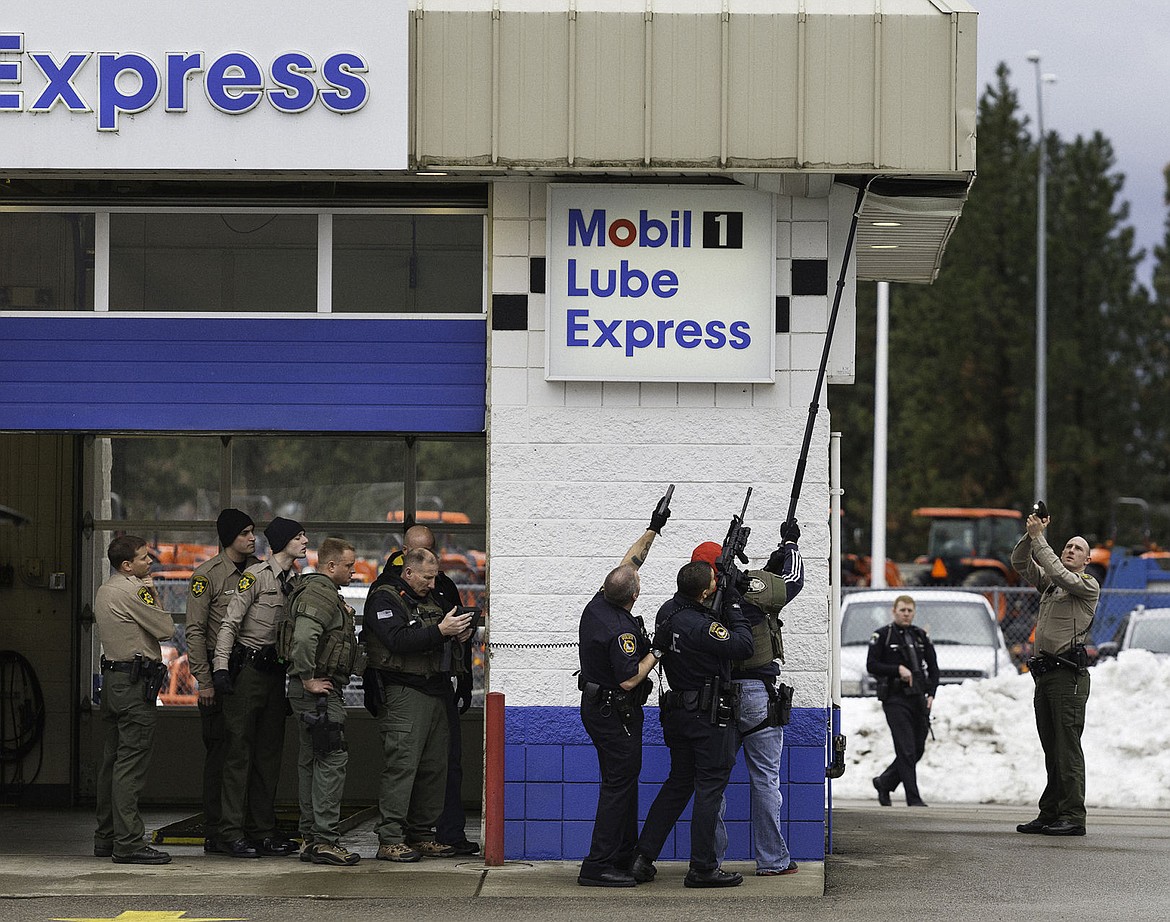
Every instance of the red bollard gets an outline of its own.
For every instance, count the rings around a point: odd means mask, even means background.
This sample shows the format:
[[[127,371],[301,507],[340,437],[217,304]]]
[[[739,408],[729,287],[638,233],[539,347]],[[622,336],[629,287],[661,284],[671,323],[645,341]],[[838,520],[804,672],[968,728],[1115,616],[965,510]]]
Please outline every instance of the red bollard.
[[[484,861],[486,866],[502,866],[504,862],[504,802],[505,746],[504,693],[491,692],[486,695],[485,708],[485,740],[484,803],[485,836]]]

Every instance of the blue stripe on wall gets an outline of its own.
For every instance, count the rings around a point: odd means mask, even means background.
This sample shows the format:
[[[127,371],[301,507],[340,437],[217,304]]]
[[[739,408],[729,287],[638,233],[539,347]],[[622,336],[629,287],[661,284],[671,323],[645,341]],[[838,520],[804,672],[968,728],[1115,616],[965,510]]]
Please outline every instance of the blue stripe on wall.
[[[596,752],[574,707],[518,707],[506,709],[505,796],[505,849],[508,859],[581,860],[589,850],[599,782]],[[786,727],[780,782],[784,802],[782,831],[794,859],[819,861],[824,859],[826,822],[825,793],[826,714],[822,709],[793,709],[791,723]],[[728,860],[752,860],[750,793],[747,771],[740,752],[726,792],[727,806],[725,820],[729,836]],[[646,708],[638,818],[642,820],[669,771],[669,752],[664,743],[657,708]],[[662,860],[689,860],[689,831],[690,809],[689,805],[661,853]]]
[[[486,322],[482,319],[359,319],[339,317],[259,318],[141,317],[97,314],[72,317],[0,317],[0,429],[185,431],[381,431],[478,433],[484,430],[486,399]]]

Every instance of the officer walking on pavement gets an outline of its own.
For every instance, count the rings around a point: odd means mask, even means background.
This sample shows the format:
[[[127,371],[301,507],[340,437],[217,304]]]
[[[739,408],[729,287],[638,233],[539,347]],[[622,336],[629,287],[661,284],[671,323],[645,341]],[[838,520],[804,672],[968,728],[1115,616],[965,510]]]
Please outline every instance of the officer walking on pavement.
[[[377,859],[412,863],[424,857],[453,857],[453,847],[435,841],[434,827],[442,809],[446,785],[448,738],[445,700],[450,697],[452,672],[461,669],[464,661],[461,645],[470,639],[470,617],[455,606],[445,612],[433,592],[438,571],[438,558],[427,549],[417,548],[405,553],[401,573],[370,592],[365,603],[362,637],[367,646],[368,666],[364,676],[367,706],[378,719],[384,761],[379,790],[379,817],[375,828],[380,842]]]
[[[804,584],[804,568],[798,545],[800,530],[795,519],[781,524],[779,545],[761,570],[747,570],[733,591],[740,593],[744,614],[752,628],[754,651],[750,658],[732,663],[732,679],[739,696],[738,743],[743,750],[749,776],[753,850],[756,862],[756,876],[786,875],[798,872],[780,828],[783,799],[780,790],[780,772],[784,733],[791,707],[792,689],[780,682],[780,664],[784,659],[780,610],[801,592]],[[702,559],[715,566],[722,547],[714,542],[706,542],[695,549],[691,559]],[[722,808],[716,830],[717,855],[721,861],[727,850],[728,840]]]
[[[933,645],[925,631],[912,624],[916,611],[916,604],[910,595],[900,595],[894,600],[892,622],[871,635],[867,658],[867,671],[877,679],[877,692],[893,737],[896,759],[872,782],[882,806],[891,806],[891,793],[902,783],[907,805],[913,807],[927,807],[920,795],[916,777],[916,764],[922,757],[929,728],[930,714],[939,678],[937,659]]]
[[[94,837],[94,857],[111,857],[116,864],[160,865],[170,863],[172,857],[143,843],[145,828],[138,809],[149,766],[157,715],[156,697],[168,674],[162,660],[160,642],[172,638],[176,626],[170,613],[162,610],[149,577],[151,562],[146,542],[140,537],[125,535],[113,539],[106,554],[115,573],[96,591],[94,613],[103,651],[101,659],[101,718],[104,729],[104,751],[97,778],[97,826]]]
[[[641,618],[630,614],[640,591],[639,568],[670,515],[668,494],[656,507],[646,532],[627,552],[620,565],[608,573],[603,586],[584,607],[579,627],[580,687],[582,694],[580,709],[582,722],[596,749],[601,780],[589,854],[582,863],[578,879],[579,885],[598,887],[634,887],[636,882],[630,871],[637,837],[638,783],[642,763],[643,707],[651,688],[647,675],[658,662]]]
[[[189,668],[199,685],[198,704],[205,753],[202,784],[204,852],[214,852],[219,850],[223,766],[226,753],[226,736],[223,713],[223,701],[216,696],[212,674],[212,660],[220,627],[244,571],[260,561],[254,556],[256,542],[253,519],[236,508],[226,508],[217,517],[217,532],[223,550],[195,570],[190,581],[185,620]]]
[[[647,882],[655,876],[654,864],[670,832],[693,795],[690,868],[683,883],[688,887],[727,887],[742,884],[742,875],[723,871],[718,865],[715,841],[715,827],[723,794],[735,761],[737,738],[735,722],[738,704],[730,678],[731,661],[749,658],[753,651],[752,631],[739,603],[733,598],[721,606],[719,615],[702,603],[716,593],[716,571],[705,561],[692,561],[682,567],[677,576],[677,594],[660,608],[656,618],[654,646],[663,652],[662,664],[671,689],[660,696],[660,718],[671,759],[670,773],[652,804],[638,841],[631,872],[638,882]]]
[[[295,853],[294,843],[276,831],[275,801],[282,759],[286,714],[285,683],[286,666],[276,654],[276,630],[287,615],[287,600],[299,580],[293,564],[307,555],[308,541],[300,523],[278,516],[263,530],[271,551],[269,558],[243,572],[216,640],[213,677],[217,697],[223,695],[228,750],[223,771],[220,851],[235,858],[280,857]]]
[[[343,691],[354,671],[362,672],[353,613],[338,591],[351,581],[356,560],[355,549],[350,543],[330,536],[320,544],[316,571],[304,577],[289,598],[289,618],[281,624],[276,637],[279,657],[289,663],[288,697],[298,727],[299,751],[298,761],[299,829],[302,838],[301,861],[348,867],[357,864],[361,857],[340,844],[340,814],[348,757],[344,731],[346,716]]]
[[[1016,827],[1019,833],[1059,836],[1082,836],[1086,834],[1085,769],[1081,740],[1090,688],[1088,660],[1084,644],[1096,610],[1101,590],[1095,579],[1085,572],[1090,550],[1087,541],[1078,535],[1068,540],[1059,559],[1044,535],[1051,518],[1040,503],[1040,514],[1032,513],[1026,521],[1026,534],[1012,551],[1012,566],[1042,593],[1035,637],[1036,655],[1027,663],[1035,684],[1034,705],[1037,730],[1044,753],[1047,782],[1039,801],[1039,816]]]

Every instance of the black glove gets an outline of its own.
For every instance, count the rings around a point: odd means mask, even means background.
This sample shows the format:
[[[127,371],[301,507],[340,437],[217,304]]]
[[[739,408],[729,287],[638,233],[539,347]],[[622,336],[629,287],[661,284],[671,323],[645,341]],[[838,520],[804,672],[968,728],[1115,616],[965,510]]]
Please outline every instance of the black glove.
[[[741,595],[747,593],[751,587],[752,579],[747,573],[741,572],[736,576],[735,588]]]
[[[471,676],[465,674],[458,677],[455,693],[455,702],[458,708],[459,714],[464,714],[470,709],[472,702],[472,688],[473,684]]]
[[[668,504],[668,500],[665,495],[659,502],[652,514],[648,529],[660,535],[662,529],[671,515],[671,511]]]
[[[801,531],[795,519],[789,519],[780,525],[780,533],[781,543],[791,543],[796,544],[799,540],[801,535]]]
[[[213,683],[217,695],[223,695],[232,694],[234,690],[234,685],[228,670],[217,670],[213,672]]]
[[[766,571],[775,575],[783,575],[783,571],[786,554],[783,544],[774,550],[763,568]]]

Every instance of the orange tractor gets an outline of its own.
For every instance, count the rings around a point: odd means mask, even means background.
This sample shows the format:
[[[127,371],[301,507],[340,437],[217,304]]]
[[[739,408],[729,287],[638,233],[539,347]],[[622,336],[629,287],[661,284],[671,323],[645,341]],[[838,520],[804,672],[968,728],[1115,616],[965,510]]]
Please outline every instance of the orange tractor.
[[[918,585],[987,587],[1019,585],[1019,576],[1010,565],[1010,553],[1023,532],[1022,514],[1017,510],[994,508],[925,507],[913,510],[913,515],[931,520],[926,554],[917,558],[915,562],[921,567],[908,581]]]

